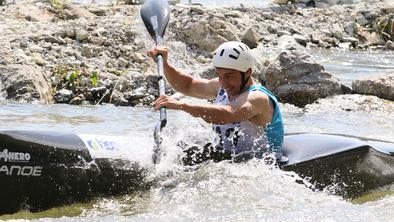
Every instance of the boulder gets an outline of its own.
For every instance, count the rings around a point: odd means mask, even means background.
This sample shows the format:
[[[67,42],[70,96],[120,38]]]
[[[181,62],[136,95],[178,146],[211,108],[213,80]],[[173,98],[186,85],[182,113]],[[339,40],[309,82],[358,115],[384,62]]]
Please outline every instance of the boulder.
[[[351,22],[346,23],[344,28],[346,33],[350,35],[350,36],[354,36],[356,32],[357,32],[359,28],[360,30],[360,25],[357,23],[353,21],[349,21]]]
[[[374,95],[380,98],[386,99],[394,101],[394,72],[390,72],[383,75],[371,76],[365,77],[361,79],[352,81],[352,85],[353,91],[356,93],[366,95]]]
[[[35,66],[27,65],[8,65],[6,66],[0,66],[0,85],[2,86],[1,91],[5,92],[5,98],[11,100],[22,102],[37,102],[46,104],[52,102],[52,96],[50,82],[48,79],[47,74],[40,68]]]
[[[248,47],[252,49],[257,47],[259,42],[260,37],[253,27],[249,27],[242,36],[241,39],[241,41],[247,45]]]
[[[393,42],[389,40],[389,41],[386,42],[385,47],[386,49],[390,50],[394,50],[394,42]]]
[[[73,92],[70,90],[66,89],[62,89],[55,93],[54,98],[55,102],[58,103],[69,103],[73,100],[74,96]],[[75,99],[73,102],[73,104],[75,104],[77,103]]]
[[[330,74],[324,71],[324,67],[314,62],[309,55],[294,50],[290,51],[288,50],[281,53],[276,60],[270,63],[266,70],[259,79],[265,79],[267,88],[271,90],[278,98],[281,102],[290,103],[302,107],[315,101],[320,98],[324,98],[332,95],[348,93],[352,90],[341,84],[338,79],[334,77]]]
[[[200,50],[204,50],[210,52],[214,51],[219,45],[225,42],[230,41],[238,41],[237,33],[239,33],[238,29],[233,25],[225,20],[216,17],[208,19],[208,15],[207,18],[203,18],[199,21],[193,22],[188,19],[181,20],[176,23],[173,29],[173,32],[176,33],[178,40],[192,46],[197,46]]]

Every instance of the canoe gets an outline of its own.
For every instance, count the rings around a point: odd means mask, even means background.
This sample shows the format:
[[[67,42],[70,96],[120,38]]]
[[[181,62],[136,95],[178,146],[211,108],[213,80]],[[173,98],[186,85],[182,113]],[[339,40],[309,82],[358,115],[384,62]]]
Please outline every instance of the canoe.
[[[87,201],[95,197],[118,195],[149,189],[151,185],[146,176],[154,166],[152,162],[152,150],[142,149],[140,144],[134,140],[131,147],[128,138],[124,137],[41,131],[17,131],[0,131],[0,197],[0,214],[13,213],[23,209],[35,212],[66,204]],[[337,186],[336,193],[346,198],[352,198],[372,189],[393,183],[394,179],[394,144],[389,142],[361,139],[335,135],[314,134],[285,135],[284,154],[288,159],[287,163],[281,163],[280,168],[286,171],[293,171],[313,184],[313,188],[321,190],[331,186]]]
[[[284,146],[284,155],[290,160],[280,168],[287,171],[293,171],[303,178],[308,178],[309,182],[313,184],[315,189],[322,190],[328,188],[336,188],[332,190],[335,194],[348,199],[358,197],[363,193],[370,190],[390,184],[394,182],[394,143],[390,142],[367,139],[354,138],[346,136],[321,134],[298,134],[285,136]]]

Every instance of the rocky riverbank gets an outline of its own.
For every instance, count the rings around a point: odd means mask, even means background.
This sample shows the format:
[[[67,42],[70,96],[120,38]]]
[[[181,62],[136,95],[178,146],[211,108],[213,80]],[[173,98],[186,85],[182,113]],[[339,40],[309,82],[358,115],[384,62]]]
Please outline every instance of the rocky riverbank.
[[[44,1],[16,0],[15,4],[0,5],[0,45],[0,89],[7,99],[23,102],[86,104],[112,103],[116,105],[135,106],[150,105],[158,94],[155,64],[147,57],[146,51],[153,47],[153,42],[147,33],[139,17],[139,6],[131,5],[60,5]],[[313,62],[303,51],[307,48],[329,48],[394,50],[394,3],[376,0],[373,4],[336,5],[323,8],[309,7],[305,4],[275,5],[263,9],[239,7],[210,9],[199,6],[176,5],[172,7],[172,17],[166,33],[166,40],[173,52],[172,61],[182,68],[190,70],[199,70],[194,75],[207,75],[205,68],[210,66],[211,51],[224,41],[233,40],[241,40],[253,48],[259,46],[277,49],[283,51],[275,61],[266,61],[261,58],[262,50],[254,49],[258,61],[255,74],[258,79],[277,94],[281,101],[303,106],[320,98],[332,95],[352,92],[352,90],[342,85],[319,65]],[[376,95],[386,99],[391,99],[394,88],[390,75],[384,75],[382,80],[386,85],[384,90],[389,93],[381,93],[379,86],[372,90],[362,90],[377,81],[371,81],[366,84],[355,83],[353,92]],[[167,94],[174,93],[169,86]]]

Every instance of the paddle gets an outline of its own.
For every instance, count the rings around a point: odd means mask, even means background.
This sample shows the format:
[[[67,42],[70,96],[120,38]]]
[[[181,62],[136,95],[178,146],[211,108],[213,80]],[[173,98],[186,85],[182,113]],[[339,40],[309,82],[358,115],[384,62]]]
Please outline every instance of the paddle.
[[[168,23],[170,18],[170,8],[167,0],[148,0],[141,6],[140,12],[142,19],[149,33],[157,45],[161,45],[163,42],[163,36]],[[155,164],[159,162],[162,151],[160,148],[161,140],[161,133],[162,129],[166,126],[167,120],[166,110],[165,107],[160,107],[160,122],[156,125],[155,129],[154,134],[155,145],[152,158],[154,163]],[[159,91],[160,96],[165,94],[164,70],[163,65],[163,59],[162,55],[158,55],[157,58],[158,79]]]

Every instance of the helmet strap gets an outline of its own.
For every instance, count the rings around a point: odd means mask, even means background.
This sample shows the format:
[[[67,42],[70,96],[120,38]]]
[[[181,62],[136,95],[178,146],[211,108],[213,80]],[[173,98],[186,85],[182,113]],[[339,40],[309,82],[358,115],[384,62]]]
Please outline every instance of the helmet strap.
[[[250,78],[250,76],[246,77],[246,72],[240,72],[241,74],[241,82],[240,91],[240,95],[245,89],[245,87],[248,82]]]

